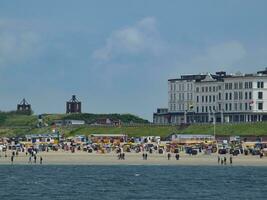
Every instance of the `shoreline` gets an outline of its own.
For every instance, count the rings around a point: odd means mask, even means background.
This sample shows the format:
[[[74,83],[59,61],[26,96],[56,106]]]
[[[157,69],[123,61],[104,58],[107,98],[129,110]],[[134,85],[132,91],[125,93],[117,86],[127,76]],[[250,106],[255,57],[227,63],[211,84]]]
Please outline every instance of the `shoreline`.
[[[190,156],[183,153],[180,154],[180,160],[175,160],[174,153],[169,161],[166,154],[148,154],[148,159],[143,161],[142,157],[142,153],[125,153],[125,160],[120,160],[117,158],[117,154],[113,153],[102,154],[94,153],[79,152],[73,153],[59,151],[61,152],[41,152],[37,154],[36,164],[32,157],[32,163],[29,163],[29,156],[26,156],[25,153],[21,153],[16,157],[15,155],[13,165],[40,165],[40,155],[43,159],[42,165],[101,165],[105,166],[120,165],[128,166],[132,165],[139,166],[137,165],[164,166],[216,166],[220,167],[231,166],[263,166],[267,167],[267,157],[259,158],[259,156],[246,155],[233,156],[233,163],[234,164],[230,165],[229,160],[230,155],[221,155],[220,157],[227,157],[227,164],[225,165],[218,164],[218,154],[206,155],[203,154],[199,155]],[[9,151],[6,158],[2,152],[1,154],[0,161],[0,165],[12,165],[10,152]]]

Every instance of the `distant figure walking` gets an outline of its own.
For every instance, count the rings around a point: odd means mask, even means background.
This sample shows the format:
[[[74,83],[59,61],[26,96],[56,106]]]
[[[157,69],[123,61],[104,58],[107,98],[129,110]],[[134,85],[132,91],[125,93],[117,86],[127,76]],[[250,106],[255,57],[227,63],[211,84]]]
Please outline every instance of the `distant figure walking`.
[[[38,156],[34,155],[34,163],[36,163],[37,157]]]
[[[230,161],[231,166],[233,162],[232,157],[231,155],[230,157],[229,161],[230,159]]]
[[[220,156],[218,156],[218,164],[220,164]]]
[[[145,160],[147,160],[148,155],[149,154],[145,153]]]
[[[142,154],[143,160],[145,160],[145,153]]]
[[[223,165],[223,159],[221,157],[221,165]]]
[[[29,156],[29,160],[28,163],[32,164],[32,158],[33,157]]]
[[[42,166],[43,160],[42,155],[40,158],[40,163]]]
[[[167,155],[169,161],[171,157],[171,154],[169,153]]]
[[[13,165],[14,160],[14,156],[12,154],[11,159],[11,164]]]
[[[263,153],[261,151],[260,153],[260,158],[264,157],[263,156]]]
[[[226,161],[227,161],[226,157],[224,157],[224,165],[226,165]]]
[[[178,153],[175,155],[177,161],[178,159],[179,161],[179,157],[180,157]]]

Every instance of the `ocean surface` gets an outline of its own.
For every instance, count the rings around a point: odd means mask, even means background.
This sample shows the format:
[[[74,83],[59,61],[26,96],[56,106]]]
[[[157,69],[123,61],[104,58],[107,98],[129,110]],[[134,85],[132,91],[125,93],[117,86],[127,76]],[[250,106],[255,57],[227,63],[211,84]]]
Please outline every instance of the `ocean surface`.
[[[0,200],[35,199],[86,199],[101,200],[105,199],[114,200],[121,199],[125,200],[136,199],[140,200],[145,199],[238,199],[267,199],[267,167],[235,167],[215,166],[211,167],[203,166],[196,167],[188,166],[50,166],[46,165],[40,166],[23,166],[19,165],[9,166],[2,165],[0,168]]]

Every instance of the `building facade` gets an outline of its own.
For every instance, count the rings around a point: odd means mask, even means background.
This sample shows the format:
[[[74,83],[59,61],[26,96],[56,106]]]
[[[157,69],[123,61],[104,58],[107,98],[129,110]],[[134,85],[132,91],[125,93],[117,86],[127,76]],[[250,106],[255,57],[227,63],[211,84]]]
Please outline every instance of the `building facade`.
[[[227,123],[249,122],[262,121],[267,121],[267,69],[253,74],[226,74],[226,72],[216,72],[215,74],[185,75],[178,79],[168,79],[168,109],[158,109],[153,118],[154,123],[160,124],[164,124],[168,123],[173,124],[202,123],[216,122]]]

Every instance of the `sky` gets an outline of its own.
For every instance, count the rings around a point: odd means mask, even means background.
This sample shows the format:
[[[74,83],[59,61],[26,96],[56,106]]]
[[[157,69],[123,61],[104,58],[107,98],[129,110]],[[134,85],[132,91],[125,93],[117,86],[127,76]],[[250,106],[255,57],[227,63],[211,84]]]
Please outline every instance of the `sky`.
[[[242,72],[249,73],[264,69],[267,65],[267,1],[263,0],[205,0],[201,1],[189,0],[144,0],[48,0],[42,1],[32,0],[0,0],[0,111],[16,110],[16,105],[25,97],[31,105],[36,114],[47,113],[65,113],[65,102],[70,99],[72,94],[76,94],[78,99],[82,101],[82,111],[89,113],[131,113],[152,121],[154,113],[158,107],[167,107],[168,101],[167,79],[176,78],[183,74],[214,72],[224,70],[230,73]]]

